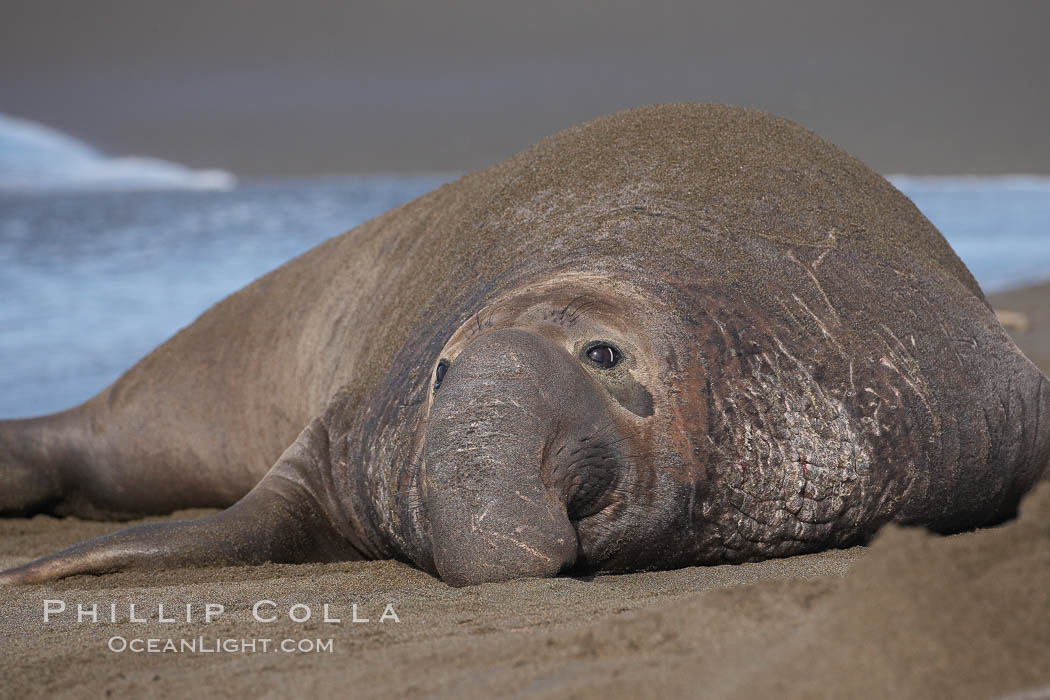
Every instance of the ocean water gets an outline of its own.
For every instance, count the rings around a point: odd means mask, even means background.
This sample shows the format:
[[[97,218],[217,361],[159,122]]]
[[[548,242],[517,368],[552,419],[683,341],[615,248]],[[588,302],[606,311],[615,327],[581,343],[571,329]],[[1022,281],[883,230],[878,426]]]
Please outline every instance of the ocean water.
[[[33,415],[63,409],[94,395],[145,354],[219,300],[277,266],[321,242],[444,183],[450,176],[413,176],[260,181],[244,183],[231,191],[77,191],[0,193],[0,418]]]
[[[231,174],[216,170],[197,170],[152,158],[107,155],[79,140],[44,125],[0,114],[0,418],[36,415],[70,407],[97,393],[137,360],[220,299],[314,245],[440,185],[453,175],[347,177],[237,182]],[[944,233],[987,292],[1050,277],[1050,178],[920,178],[897,176],[892,178]]]
[[[42,124],[0,113],[0,191],[9,192],[56,191],[74,191],[174,189],[213,190],[232,189],[237,180],[232,174],[219,170],[194,170],[172,162],[141,156],[112,156],[102,153],[87,143]]]
[[[0,417],[33,415],[66,408],[95,394],[146,353],[220,299],[278,265],[322,241],[441,184],[452,176],[433,175],[249,181],[231,190],[201,191],[42,191],[0,193]],[[913,178],[900,176],[893,179],[939,227],[988,292],[1050,277],[1050,178]]]

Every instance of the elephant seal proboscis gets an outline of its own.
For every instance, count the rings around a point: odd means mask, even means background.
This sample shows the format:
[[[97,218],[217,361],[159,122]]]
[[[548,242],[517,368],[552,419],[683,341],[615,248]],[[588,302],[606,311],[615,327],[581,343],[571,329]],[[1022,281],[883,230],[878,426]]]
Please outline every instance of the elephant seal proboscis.
[[[63,413],[0,424],[0,513],[123,518],[198,506],[229,507],[204,519],[141,525],[94,539],[0,574],[6,584],[133,568],[397,558],[457,585],[563,573],[618,572],[764,559],[862,543],[891,520],[949,533],[1007,519],[1050,462],[1050,383],[1007,337],[968,270],[911,202],[861,162],[802,128],[762,112],[720,105],[682,104],[626,111],[560,132],[493,168],[464,177],[310,250],[218,304],[86,403]]]

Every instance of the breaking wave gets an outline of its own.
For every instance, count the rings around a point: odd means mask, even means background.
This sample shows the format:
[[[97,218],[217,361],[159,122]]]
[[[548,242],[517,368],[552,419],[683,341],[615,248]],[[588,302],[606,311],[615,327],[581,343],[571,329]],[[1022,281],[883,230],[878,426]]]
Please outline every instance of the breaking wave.
[[[237,184],[233,174],[220,170],[194,170],[172,162],[140,156],[111,157],[101,153],[89,145],[69,135],[35,122],[0,114],[0,192],[27,192],[65,190],[92,191],[106,190],[112,191],[187,189],[198,190],[230,190]]]

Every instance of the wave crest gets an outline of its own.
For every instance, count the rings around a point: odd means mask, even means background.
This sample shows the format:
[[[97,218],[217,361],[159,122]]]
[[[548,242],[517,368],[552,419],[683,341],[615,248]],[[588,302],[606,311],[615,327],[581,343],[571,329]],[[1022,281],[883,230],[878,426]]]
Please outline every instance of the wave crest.
[[[89,191],[108,190],[164,190],[168,189],[229,190],[236,186],[236,178],[230,173],[220,170],[194,170],[170,161],[138,156],[110,157],[69,135],[35,122],[0,114],[0,192],[33,192],[63,190]]]

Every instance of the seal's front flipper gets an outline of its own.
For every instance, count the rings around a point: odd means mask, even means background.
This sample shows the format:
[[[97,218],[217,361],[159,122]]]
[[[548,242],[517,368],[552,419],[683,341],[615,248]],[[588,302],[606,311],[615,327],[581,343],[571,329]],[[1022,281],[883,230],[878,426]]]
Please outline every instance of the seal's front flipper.
[[[312,561],[332,561],[362,558],[325,511],[311,485],[319,460],[328,458],[327,434],[321,421],[315,420],[306,428],[256,487],[233,506],[218,514],[197,520],[142,524],[80,543],[62,551],[0,573],[0,584],[29,584],[80,574],[101,574],[130,569],[154,569],[261,564],[266,562],[297,563]]]

